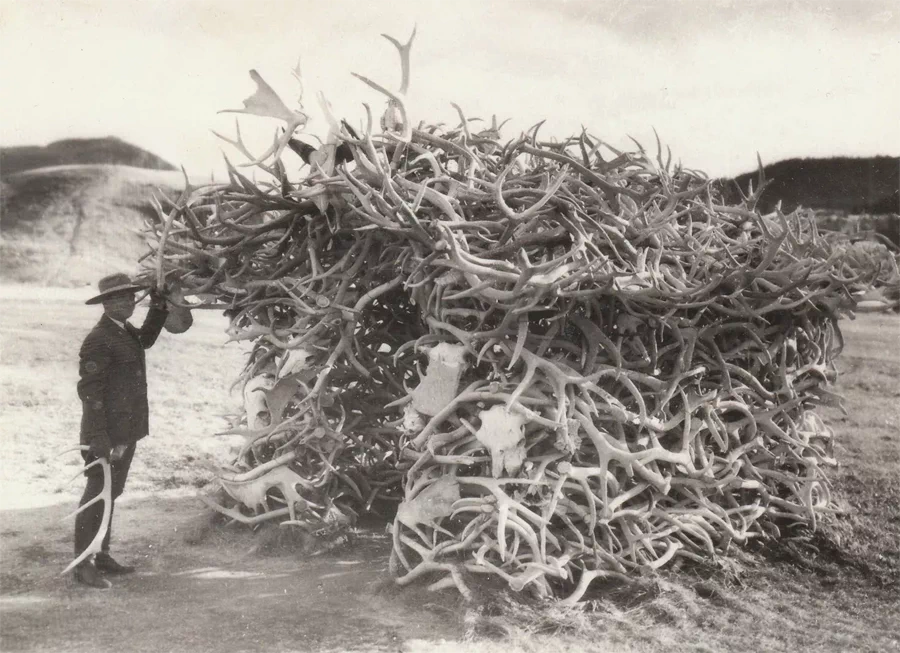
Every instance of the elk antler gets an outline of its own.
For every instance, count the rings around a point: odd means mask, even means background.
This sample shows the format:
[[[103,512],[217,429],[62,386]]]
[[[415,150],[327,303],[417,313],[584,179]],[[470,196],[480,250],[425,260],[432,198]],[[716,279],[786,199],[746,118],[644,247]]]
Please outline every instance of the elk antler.
[[[286,466],[280,466],[250,480],[236,480],[220,476],[219,480],[223,488],[234,500],[259,512],[270,512],[266,495],[271,489],[276,488],[280,491],[287,505],[289,517],[293,521],[297,521],[296,506],[299,505],[301,511],[306,510],[307,502],[296,490],[296,485],[309,486],[313,484]]]
[[[406,44],[402,44],[394,38],[386,34],[381,35],[391,42],[397,49],[399,53],[401,61],[401,85],[399,91],[405,95],[408,91],[410,76],[410,54],[413,41],[416,35],[417,28],[414,24],[414,28],[410,37]]]
[[[250,70],[249,74],[257,85],[257,90],[253,95],[244,100],[244,108],[223,110],[218,113],[241,113],[283,120],[287,125],[284,132],[266,152],[255,160],[243,165],[254,165],[264,162],[270,155],[277,159],[296,130],[306,125],[309,117],[301,111],[293,111],[287,107],[271,86],[266,83],[256,70]]]
[[[102,544],[108,530],[112,511],[112,483],[110,463],[106,458],[98,458],[85,466],[80,474],[95,466],[99,465],[103,472],[103,488],[98,495],[68,515],[64,519],[77,515],[99,501],[104,501],[104,509],[100,527],[93,539],[85,550],[62,571],[63,576],[92,555],[101,552]],[[82,451],[90,449],[85,445],[81,445],[75,448],[67,450],[63,453],[78,450]]]
[[[404,100],[408,91],[410,75],[410,56],[412,44],[416,34],[416,26],[406,44],[402,44],[391,36],[382,34],[387,39],[397,48],[401,61],[401,84],[398,94],[393,93],[380,85],[361,75],[352,72],[352,74],[375,90],[389,97],[388,105],[382,117],[382,128],[387,132],[401,131],[400,139],[407,143],[411,140],[412,128]]]

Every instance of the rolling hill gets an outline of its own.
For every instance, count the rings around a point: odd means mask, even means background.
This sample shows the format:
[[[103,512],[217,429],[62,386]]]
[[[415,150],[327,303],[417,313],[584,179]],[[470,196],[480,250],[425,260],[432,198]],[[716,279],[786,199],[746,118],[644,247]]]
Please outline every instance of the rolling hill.
[[[176,170],[177,168],[154,154],[114,137],[89,139],[67,139],[54,142],[46,146],[21,146],[0,148],[0,174],[4,177],[24,171],[60,165],[97,164],[111,164],[158,170]]]
[[[184,188],[182,174],[176,167],[152,153],[115,137],[60,140],[45,146],[0,147],[0,278],[4,281],[60,286],[93,285],[100,276],[116,271],[133,272],[137,267],[137,260],[146,250],[139,233],[146,217],[155,215],[149,198],[160,191],[170,195]]]
[[[764,166],[765,177],[771,181],[761,195],[758,207],[764,212],[771,212],[780,200],[783,211],[790,212],[800,207],[856,214],[900,214],[900,157],[879,156],[866,158],[837,157],[821,159],[791,159]],[[756,187],[758,173],[754,171],[740,175],[732,180],[721,180],[728,200],[738,200],[737,185],[745,194],[751,183]]]
[[[52,286],[73,286],[96,283],[97,279],[112,272],[136,272],[138,259],[147,250],[139,234],[146,216],[155,214],[149,201],[152,195],[161,191],[172,197],[183,188],[182,172],[156,170],[120,165],[92,164],[44,167],[6,175],[2,179],[2,207],[0,211],[0,279],[7,282],[30,283]]]

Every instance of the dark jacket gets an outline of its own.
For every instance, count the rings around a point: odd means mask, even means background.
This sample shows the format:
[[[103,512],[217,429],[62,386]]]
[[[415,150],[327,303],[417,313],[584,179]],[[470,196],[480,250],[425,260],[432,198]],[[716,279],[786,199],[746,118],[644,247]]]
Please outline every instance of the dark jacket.
[[[148,401],[144,350],[154,344],[165,322],[167,314],[165,309],[151,307],[140,330],[127,323],[124,330],[105,314],[86,338],[80,350],[80,379],[78,383],[78,394],[83,403],[80,444],[89,445],[96,437],[106,437],[111,446],[134,443],[148,434]]]

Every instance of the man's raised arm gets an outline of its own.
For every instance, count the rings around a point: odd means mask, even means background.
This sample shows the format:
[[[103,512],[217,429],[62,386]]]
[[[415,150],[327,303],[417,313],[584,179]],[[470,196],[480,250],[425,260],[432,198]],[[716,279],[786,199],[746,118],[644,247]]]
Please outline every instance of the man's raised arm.
[[[140,342],[144,349],[150,348],[155,342],[165,324],[168,314],[168,309],[165,295],[159,289],[152,287],[149,292],[150,302],[150,307],[146,317],[140,329],[136,329],[136,334]]]

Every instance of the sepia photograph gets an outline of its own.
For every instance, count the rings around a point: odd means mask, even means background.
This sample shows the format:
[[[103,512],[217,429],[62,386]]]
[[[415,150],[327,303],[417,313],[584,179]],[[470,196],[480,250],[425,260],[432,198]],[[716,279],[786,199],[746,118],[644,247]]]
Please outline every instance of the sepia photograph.
[[[0,0],[0,651],[43,653],[769,653],[900,653],[900,1],[871,0]]]

